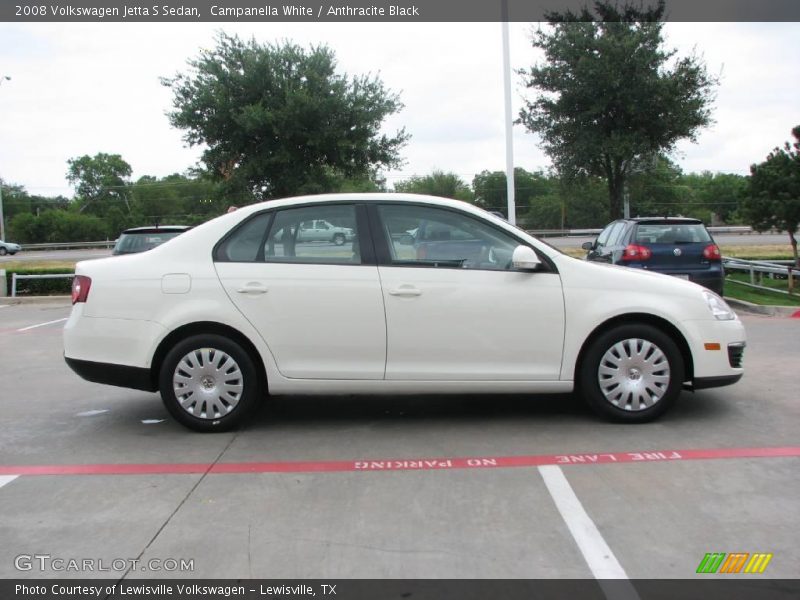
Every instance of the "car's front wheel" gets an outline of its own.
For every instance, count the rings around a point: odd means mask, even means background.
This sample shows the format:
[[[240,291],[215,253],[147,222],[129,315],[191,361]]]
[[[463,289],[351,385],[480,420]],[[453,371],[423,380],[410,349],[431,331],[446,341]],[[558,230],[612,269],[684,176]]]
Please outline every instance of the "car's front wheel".
[[[7,254],[7,249],[4,247],[0,247],[0,256],[3,256]]]
[[[202,432],[230,430],[241,424],[257,404],[263,386],[252,358],[239,344],[225,337],[214,334],[192,336],[181,341],[172,348],[165,358],[161,368],[159,381],[161,395],[166,408],[175,419],[188,428]]]
[[[336,233],[333,237],[333,242],[335,245],[340,246],[344,244],[346,240],[345,235],[341,233]]]
[[[645,422],[653,420],[665,412],[680,394],[684,377],[684,365],[680,351],[672,338],[656,327],[644,324],[629,324],[616,327],[604,333],[592,342],[585,355],[581,365],[578,384],[582,394],[592,408],[600,415],[616,421],[631,422]]]

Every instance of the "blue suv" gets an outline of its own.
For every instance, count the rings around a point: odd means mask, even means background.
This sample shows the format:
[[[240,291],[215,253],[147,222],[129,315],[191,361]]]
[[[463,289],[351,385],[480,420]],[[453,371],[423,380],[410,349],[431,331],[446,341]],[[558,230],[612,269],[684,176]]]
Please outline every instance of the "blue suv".
[[[722,295],[724,275],[720,250],[702,222],[696,219],[677,217],[641,217],[614,221],[605,228],[594,242],[585,242],[582,247],[587,253],[586,259],[648,270],[687,279]]]

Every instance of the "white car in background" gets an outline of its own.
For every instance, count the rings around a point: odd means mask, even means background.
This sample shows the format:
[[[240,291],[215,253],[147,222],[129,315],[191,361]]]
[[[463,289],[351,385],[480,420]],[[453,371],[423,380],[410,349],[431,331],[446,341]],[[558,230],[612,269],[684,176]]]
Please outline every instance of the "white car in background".
[[[293,198],[252,205],[207,222],[146,253],[78,263],[73,288],[73,309],[64,331],[65,361],[81,376],[91,381],[160,392],[167,409],[182,424],[199,431],[226,430],[242,422],[267,394],[530,393],[579,392],[597,412],[616,421],[643,422],[660,416],[685,388],[697,389],[731,384],[741,379],[745,330],[735,314],[719,296],[695,284],[673,277],[573,259],[495,216],[460,201],[403,194],[344,194]],[[301,223],[330,222],[355,232],[351,245],[320,244],[300,237]],[[411,245],[401,239],[412,228],[433,233],[427,241]]]
[[[4,241],[0,239],[0,256],[10,255],[14,255],[23,248],[18,244]]]

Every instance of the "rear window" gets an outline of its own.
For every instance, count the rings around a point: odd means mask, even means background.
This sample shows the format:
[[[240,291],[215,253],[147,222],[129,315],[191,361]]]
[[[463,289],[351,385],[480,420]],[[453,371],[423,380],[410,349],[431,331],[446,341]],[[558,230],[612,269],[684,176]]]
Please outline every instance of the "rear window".
[[[656,244],[661,243],[670,244],[711,242],[711,237],[703,224],[699,223],[667,224],[642,224],[638,225],[635,236],[635,242],[647,244]]]
[[[118,240],[113,251],[114,254],[123,254],[143,252],[151,249],[179,235],[183,231],[166,231],[164,232],[140,233],[123,233]]]

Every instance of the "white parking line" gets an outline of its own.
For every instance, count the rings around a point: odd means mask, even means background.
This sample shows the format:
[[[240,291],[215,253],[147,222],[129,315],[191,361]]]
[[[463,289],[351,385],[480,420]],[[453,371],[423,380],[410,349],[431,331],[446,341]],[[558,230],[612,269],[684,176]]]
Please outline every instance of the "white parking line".
[[[0,475],[0,488],[1,488],[12,481],[18,477],[17,475]]]
[[[68,320],[68,316],[64,318],[55,320],[37,324],[19,329],[16,331],[21,332],[26,331],[37,328],[66,321]]]
[[[547,465],[537,467],[550,494],[592,573],[608,598],[633,600],[639,598],[636,591],[628,580],[628,576],[607,544],[594,523],[586,512],[563,473],[560,467],[555,465]]]

